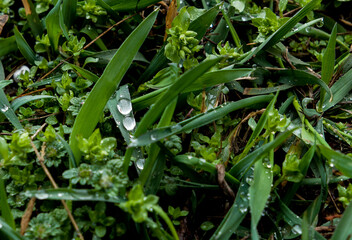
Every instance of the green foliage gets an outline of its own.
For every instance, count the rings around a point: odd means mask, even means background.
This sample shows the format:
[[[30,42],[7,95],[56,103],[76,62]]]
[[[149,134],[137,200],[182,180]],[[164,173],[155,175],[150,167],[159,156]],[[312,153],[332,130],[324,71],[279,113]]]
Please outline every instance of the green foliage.
[[[342,203],[345,208],[348,206],[352,199],[352,184],[349,184],[346,188],[340,185],[337,186],[337,188],[339,196],[338,200]]]
[[[99,16],[103,16],[107,14],[106,10],[102,7],[99,5],[97,5],[97,1],[95,0],[86,0],[78,3],[77,10],[77,15],[80,16],[84,17],[87,19],[91,19],[94,23],[97,22]]]
[[[169,206],[168,209],[168,213],[171,217],[172,221],[174,225],[180,225],[180,221],[178,220],[177,219],[181,217],[184,217],[188,215],[189,211],[183,210],[181,211],[179,207],[175,208],[174,208],[171,206]]]

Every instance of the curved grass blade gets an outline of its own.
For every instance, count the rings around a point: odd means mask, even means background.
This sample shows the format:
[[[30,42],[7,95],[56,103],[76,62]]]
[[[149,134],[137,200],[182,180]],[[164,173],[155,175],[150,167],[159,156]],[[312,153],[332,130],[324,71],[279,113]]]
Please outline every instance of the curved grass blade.
[[[74,64],[68,63],[68,65],[74,69],[78,74],[87,79],[93,82],[97,82],[99,78],[98,76],[91,72]]]
[[[81,32],[82,32],[89,36],[90,39],[92,40],[96,39],[99,35],[95,29],[94,28],[90,28],[86,27],[81,30]],[[95,43],[102,51],[104,51],[108,50],[106,46],[102,40],[101,38],[100,38],[96,40]]]
[[[15,111],[21,106],[29,102],[34,101],[40,99],[48,99],[46,98],[57,99],[53,96],[47,95],[37,95],[33,96],[24,96],[16,99],[12,101],[11,105],[13,110]]]
[[[238,101],[225,104],[201,114],[197,115],[193,117],[178,123],[177,125],[152,130],[146,133],[135,139],[131,142],[130,147],[145,146],[169,136],[201,127],[210,123],[225,116],[234,111],[248,107],[258,104],[267,102],[271,100],[273,96],[257,96],[253,97],[244,99]]]
[[[307,72],[300,70],[280,70],[275,73],[275,75],[279,77],[279,82],[282,83],[291,85],[296,86],[304,86],[307,84],[316,84],[320,86],[322,88],[329,94],[330,98],[328,101],[332,99],[333,95],[335,98],[335,94],[333,94],[331,89],[329,88],[325,82],[313,75]]]
[[[60,8],[59,15],[59,24],[63,34],[68,42],[69,39],[69,35],[67,26],[65,25],[65,21],[63,13],[63,8]]]
[[[352,203],[350,202],[348,207],[346,208],[342,217],[331,239],[332,240],[336,240],[349,239],[352,233],[352,227],[351,229],[352,221]]]
[[[289,89],[293,87],[292,85],[283,84],[275,87],[261,88],[245,88],[243,92],[244,95],[259,95],[271,93],[280,91]]]
[[[63,0],[58,0],[56,4],[47,15],[45,20],[47,31],[47,32],[52,49],[56,52],[58,51],[58,45],[60,36],[62,31],[60,25],[59,18],[60,20],[60,9],[61,1]]]
[[[259,148],[249,154],[242,159],[230,169],[229,173],[235,177],[241,179],[250,167],[252,165],[257,161],[263,157],[265,155],[272,149],[274,149],[280,145],[293,133],[295,129],[290,130],[278,135],[273,141],[266,144],[265,144]]]
[[[322,106],[324,112],[325,111],[326,111],[340,102],[352,89],[352,80],[351,82],[352,74],[352,69],[351,69],[345,74],[331,87],[331,91],[334,97],[332,101],[329,101],[329,99],[324,99],[324,102]]]
[[[183,91],[194,81],[204,74],[208,70],[222,59],[221,57],[213,59],[204,61],[194,68],[188,71],[178,78],[165,92],[144,116],[140,122],[139,126],[137,128],[135,134],[135,138],[146,132],[149,127],[154,123],[168,104]]]
[[[34,65],[36,60],[38,60],[34,52],[28,44],[26,40],[24,39],[22,35],[18,30],[16,26],[14,28],[14,33],[16,41],[18,48],[22,54],[27,60],[27,61],[33,65]]]
[[[5,187],[4,180],[2,175],[0,175],[0,197],[1,211],[1,215],[9,226],[14,230],[16,230],[15,222],[9,205]]]
[[[15,36],[10,36],[12,37],[4,38],[0,39],[0,57],[4,56],[18,49],[17,47],[16,40]]]
[[[0,233],[0,239],[3,240],[21,240],[23,239],[19,234],[18,232],[14,230],[4,221],[0,218],[0,226],[1,224]]]
[[[80,135],[86,138],[90,136],[97,124],[107,102],[118,86],[122,78],[128,69],[135,55],[147,36],[156,18],[158,11],[154,11],[136,28],[120,47],[108,65],[90,93],[87,99],[83,105],[75,121],[72,132],[70,136],[70,145],[75,157],[77,164],[80,162],[80,153],[76,137]]]
[[[148,6],[156,3],[160,1],[156,0],[104,0],[104,2],[111,6],[112,9],[119,12],[121,11],[121,12],[133,10],[137,10],[142,9]]]
[[[325,146],[319,145],[318,147],[321,153],[325,158],[329,160],[330,164],[334,165],[337,169],[341,171],[344,175],[349,177],[352,178],[352,157],[349,156],[339,152],[332,150]]]
[[[99,201],[116,203],[120,203],[125,201],[125,199],[124,198],[114,197],[110,197],[103,193],[88,189],[72,189],[59,188],[55,189],[37,190],[28,191],[24,192],[24,195],[31,198],[31,197],[35,197],[40,200],[59,200],[80,201]]]
[[[288,32],[290,32],[293,27],[304,17],[312,10],[313,10],[318,3],[322,0],[312,0],[304,7],[297,13],[291,18],[275,32],[270,36],[260,45],[256,48],[252,50],[250,54],[243,59],[240,63],[241,64],[245,63],[253,57],[259,54],[263,51],[274,45],[280,41]]]
[[[234,203],[228,212],[215,232],[209,240],[220,240],[218,239],[225,240],[230,239],[231,235],[236,231],[247,214],[249,203],[247,196],[249,189],[250,185],[244,180],[240,184]],[[253,174],[252,171],[247,171],[246,178],[251,176]]]

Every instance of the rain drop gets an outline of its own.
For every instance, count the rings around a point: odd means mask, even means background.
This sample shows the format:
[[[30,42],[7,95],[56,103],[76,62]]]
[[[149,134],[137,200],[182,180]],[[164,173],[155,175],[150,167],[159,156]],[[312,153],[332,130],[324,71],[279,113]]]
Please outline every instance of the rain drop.
[[[120,99],[117,105],[117,108],[120,113],[124,115],[125,115],[129,114],[132,110],[132,105],[130,100],[128,99]]]
[[[44,193],[38,193],[34,196],[37,196],[35,197],[41,200],[46,199],[50,196],[48,194],[43,192]]]
[[[0,222],[0,230],[3,226]]]
[[[58,193],[58,197],[63,197],[63,193]]]
[[[145,162],[145,159],[139,159],[134,163],[136,163],[136,167],[141,170],[143,170]]]
[[[302,234],[302,230],[300,226],[299,225],[295,225],[294,227],[293,225],[292,231],[293,233],[298,234]]]
[[[150,137],[152,141],[156,141],[157,140],[157,136],[155,134],[151,134],[151,136]]]
[[[24,65],[17,70],[15,72],[13,75],[14,80],[15,82],[19,82],[20,78],[19,80],[19,76],[25,73],[25,72],[29,72],[31,70],[26,66]]]
[[[8,111],[9,107],[8,106],[4,104],[2,108],[1,109],[2,112],[4,113]]]
[[[123,125],[126,129],[126,130],[130,131],[134,129],[136,125],[135,119],[131,117],[125,117],[127,118],[123,119]]]

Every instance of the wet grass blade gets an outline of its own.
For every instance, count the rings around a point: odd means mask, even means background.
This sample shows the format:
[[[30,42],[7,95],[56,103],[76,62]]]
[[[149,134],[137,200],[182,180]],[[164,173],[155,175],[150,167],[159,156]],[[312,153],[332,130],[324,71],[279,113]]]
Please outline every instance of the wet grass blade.
[[[331,239],[332,240],[336,240],[349,239],[352,233],[352,227],[351,229],[352,221],[352,203],[350,202],[348,207],[346,208],[342,217]]]
[[[71,63],[67,64],[72,67],[78,74],[87,79],[93,82],[97,82],[99,78],[98,76],[91,72],[74,64],[69,64]]]
[[[68,28],[66,29],[70,29],[76,17],[77,1],[78,0],[63,0],[62,8],[62,12],[65,25]]]
[[[352,157],[349,156],[339,152],[333,150],[321,145],[318,146],[318,147],[321,153],[325,158],[329,160],[330,164],[333,165],[344,174],[344,175],[352,178]]]
[[[293,27],[304,17],[312,10],[313,10],[318,3],[322,0],[312,0],[304,7],[297,13],[291,18],[275,32],[270,36],[260,45],[256,48],[247,56],[240,62],[242,64],[246,62],[263,51],[264,51],[270,47],[273,46],[281,40],[286,34],[290,32]]]
[[[23,127],[20,122],[10,104],[8,101],[7,97],[3,90],[4,89],[0,89],[0,109],[2,113],[3,114],[4,114],[9,121],[13,124],[16,129],[23,129]]]
[[[351,79],[352,77],[352,69],[350,69],[347,73],[342,76],[331,88],[331,91],[333,95],[333,99],[330,103],[329,99],[324,99],[324,102],[322,106],[324,112],[325,111],[326,111],[340,102],[352,89],[352,83]]]
[[[249,189],[250,185],[244,180],[240,184],[234,203],[228,212],[215,232],[209,240],[220,240],[218,239],[225,240],[230,239],[231,235],[236,231],[245,217],[248,211],[249,202],[247,196]],[[246,178],[251,176],[253,174],[251,170],[246,174]]]
[[[60,9],[61,1],[63,0],[58,0],[54,7],[51,10],[46,17],[45,20],[47,32],[50,41],[51,47],[56,53],[58,50],[58,45],[60,36],[62,31],[60,25],[59,18],[60,20]]]
[[[245,108],[250,107],[254,105],[267,102],[271,100],[273,96],[257,96],[240,100],[235,102],[231,102],[210,110],[205,113],[200,114],[188,119],[181,122],[175,125],[149,131],[146,133],[135,139],[131,142],[130,147],[145,146],[169,136],[201,127],[219,119],[225,116],[234,111]]]
[[[188,71],[178,78],[174,84],[169,87],[165,92],[144,116],[140,122],[139,126],[137,128],[135,134],[135,138],[146,132],[149,127],[153,124],[164,110],[167,105],[176,97],[177,97],[179,93],[183,92],[189,85],[201,76],[213,66],[217,63],[222,59],[221,57],[213,59],[204,61],[194,68]]]
[[[70,168],[75,168],[77,167],[75,159],[72,151],[69,145],[63,137],[56,133],[56,136],[57,138],[63,145],[68,154],[69,158],[69,164]]]
[[[12,101],[11,105],[13,110],[16,111],[18,108],[27,103],[33,101],[40,99],[49,99],[47,98],[56,99],[54,96],[46,95],[36,95],[34,96],[24,96],[16,99]]]
[[[4,220],[0,218],[0,226],[1,224],[0,233],[0,239],[3,240],[20,240],[24,239],[19,235],[19,233],[11,228]]]
[[[115,91],[132,62],[134,57],[147,36],[156,18],[158,11],[154,11],[133,31],[120,47],[108,65],[90,93],[87,99],[83,105],[75,121],[72,132],[70,136],[70,145],[76,160],[79,164],[80,156],[80,152],[78,148],[78,143],[76,137],[79,135],[88,138],[96,126],[107,102]]]
[[[35,9],[35,7],[31,0],[24,0],[26,1],[22,1],[25,9],[26,17],[28,24],[34,36],[39,36],[41,37],[43,33],[43,26],[37,13]]]
[[[160,1],[156,0],[104,0],[104,2],[111,6],[112,9],[119,12],[122,11],[137,10],[142,9],[148,6],[156,3]]]
[[[271,187],[273,179],[272,169],[265,166],[262,158],[254,164],[254,171],[253,182],[249,189],[249,204],[251,211],[251,229],[252,239],[259,239],[259,235],[257,229],[257,225],[261,217],[267,201],[271,191]]]
[[[34,51],[31,48],[20,32],[18,30],[16,26],[14,28],[14,33],[16,41],[18,48],[27,61],[33,65],[34,65],[36,60],[38,60],[36,56]]]
[[[107,195],[103,193],[88,189],[72,189],[59,188],[55,189],[47,189],[27,191],[24,194],[25,196],[30,197],[35,197],[40,200],[59,200],[82,201],[100,201],[116,203],[120,203],[125,201],[125,199],[124,198],[114,197],[107,197]]]

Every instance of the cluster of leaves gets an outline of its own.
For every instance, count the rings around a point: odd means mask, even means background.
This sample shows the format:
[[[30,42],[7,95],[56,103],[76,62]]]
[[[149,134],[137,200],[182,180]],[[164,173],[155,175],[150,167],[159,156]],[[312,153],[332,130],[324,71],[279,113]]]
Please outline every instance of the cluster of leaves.
[[[352,117],[352,58],[349,46],[352,42],[349,14],[340,22],[334,22],[350,5],[349,1],[302,0],[258,1],[245,0],[173,1],[167,6],[158,0],[121,0],[117,1],[25,0],[21,2],[6,0],[0,2],[1,19],[10,18],[0,22],[0,130],[0,202],[1,208],[0,239],[153,239],[174,239],[190,237],[199,239],[266,238],[289,239],[323,239],[331,237],[331,233],[320,232],[318,226],[332,226],[335,230],[331,239],[346,239],[352,232],[348,227],[351,223],[352,199],[350,179],[352,175],[351,159],[352,133],[350,121]],[[326,222],[332,216],[337,216],[345,209],[340,221]],[[333,203],[327,195],[329,191],[338,201]],[[21,225],[22,237],[18,234]]]

